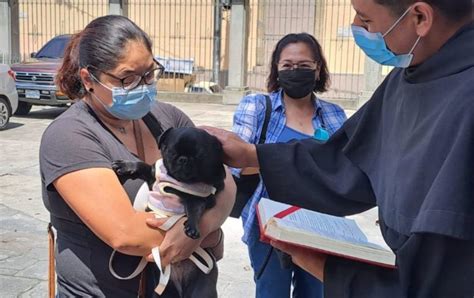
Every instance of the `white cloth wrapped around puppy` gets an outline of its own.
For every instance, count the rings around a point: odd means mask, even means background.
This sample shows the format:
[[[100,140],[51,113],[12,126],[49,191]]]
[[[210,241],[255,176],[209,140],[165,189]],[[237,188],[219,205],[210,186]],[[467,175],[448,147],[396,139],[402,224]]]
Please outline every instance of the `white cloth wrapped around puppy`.
[[[162,158],[155,163],[155,170],[156,182],[154,183],[152,191],[150,191],[148,201],[148,207],[154,212],[168,216],[176,214],[181,214],[185,212],[183,205],[181,204],[178,196],[165,190],[168,188],[172,188],[185,193],[195,196],[205,198],[212,194],[216,194],[216,188],[211,185],[200,183],[195,183],[189,184],[178,181],[169,175],[163,163]]]

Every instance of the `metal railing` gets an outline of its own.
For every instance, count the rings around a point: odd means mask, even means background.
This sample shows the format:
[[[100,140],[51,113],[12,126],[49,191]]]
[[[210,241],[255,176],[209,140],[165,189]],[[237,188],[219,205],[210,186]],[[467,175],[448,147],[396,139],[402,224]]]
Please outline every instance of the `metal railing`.
[[[128,17],[149,34],[153,42],[153,50],[156,55],[163,59],[171,62],[173,66],[173,71],[168,71],[159,83],[162,90],[175,91],[193,90],[193,92],[208,90],[212,89],[214,83],[225,84],[226,73],[220,70],[226,68],[225,55],[227,43],[229,12],[220,1],[204,0],[163,0],[159,1],[145,0],[128,0]],[[193,73],[187,72],[191,64]]]
[[[20,0],[19,5],[20,53],[23,60],[27,60],[30,56],[32,52],[36,52],[49,40],[58,35],[75,33],[81,30],[93,19],[108,13],[108,0]]]
[[[364,64],[365,58],[353,41],[350,28],[355,13],[351,7],[350,0],[250,0],[250,6],[248,68],[248,85],[253,90],[266,91],[266,81],[270,67],[271,55],[276,44],[283,36],[289,33],[295,33],[306,32],[314,35],[321,45],[331,74],[331,90],[323,96],[331,99],[356,100],[364,86]]]
[[[191,91],[202,91],[217,92],[227,85],[229,39],[231,35],[229,23],[231,10],[227,0],[129,0],[124,2],[126,6],[126,15],[149,34],[153,42],[153,50],[158,59],[166,64],[168,72],[160,82],[160,89],[174,92]],[[339,100],[353,100],[359,97],[366,84],[365,67],[365,57],[353,42],[350,27],[355,14],[349,0],[249,0],[247,23],[248,27],[247,84],[252,91],[265,91],[271,54],[277,41],[289,32],[307,32],[314,35],[322,45],[324,54],[327,59],[332,82],[331,90],[322,97]],[[51,38],[57,35],[77,32],[82,29],[94,18],[107,14],[109,10],[109,0],[19,0],[20,53],[23,59],[27,59]],[[384,68],[383,75],[389,71]]]

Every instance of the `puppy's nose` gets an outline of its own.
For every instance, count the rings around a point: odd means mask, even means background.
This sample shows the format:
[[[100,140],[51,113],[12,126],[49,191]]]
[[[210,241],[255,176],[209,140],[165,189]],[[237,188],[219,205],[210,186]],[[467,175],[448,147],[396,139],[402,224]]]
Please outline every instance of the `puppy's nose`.
[[[188,162],[188,158],[185,156],[180,156],[179,158],[178,156],[177,163],[180,165],[186,165]]]

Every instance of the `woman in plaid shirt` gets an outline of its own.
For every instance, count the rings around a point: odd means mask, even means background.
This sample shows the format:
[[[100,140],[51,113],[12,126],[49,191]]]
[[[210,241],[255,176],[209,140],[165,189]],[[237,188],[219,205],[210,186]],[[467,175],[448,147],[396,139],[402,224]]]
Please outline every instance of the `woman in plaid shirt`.
[[[266,134],[266,143],[284,143],[295,140],[313,137],[323,142],[342,125],[346,118],[344,111],[338,106],[319,99],[315,94],[325,92],[329,84],[329,74],[324,56],[320,45],[314,37],[306,33],[286,35],[278,42],[273,52],[267,86],[271,104],[271,114]],[[264,265],[264,260],[270,251],[271,246],[259,241],[260,235],[256,215],[256,205],[262,197],[269,197],[261,181],[242,212],[244,231],[243,241],[248,245],[250,259],[255,275],[256,289],[256,297],[261,298],[285,298],[290,297],[291,285],[293,285],[293,297],[322,297],[322,283],[298,266],[288,269],[281,268],[277,254],[271,253],[268,263]],[[234,115],[233,131],[246,141],[250,143],[258,143],[261,133],[266,111],[266,100],[264,94],[253,94],[244,97],[240,103]],[[257,173],[259,169],[249,168],[232,170],[235,176]],[[259,278],[256,276],[263,266],[266,266]]]

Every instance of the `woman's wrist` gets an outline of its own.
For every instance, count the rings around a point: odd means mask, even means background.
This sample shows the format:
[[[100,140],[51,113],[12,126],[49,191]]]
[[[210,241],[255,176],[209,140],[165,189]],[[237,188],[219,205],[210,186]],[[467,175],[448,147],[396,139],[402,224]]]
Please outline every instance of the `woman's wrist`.
[[[211,233],[202,241],[201,246],[201,247],[206,248],[214,248],[221,244],[221,243],[223,239],[223,232],[221,228],[220,228]]]
[[[211,209],[206,212],[202,216],[199,224],[199,228],[201,237],[199,238],[204,239],[214,231],[218,229],[220,226],[220,222],[216,220],[216,217],[215,210]]]

